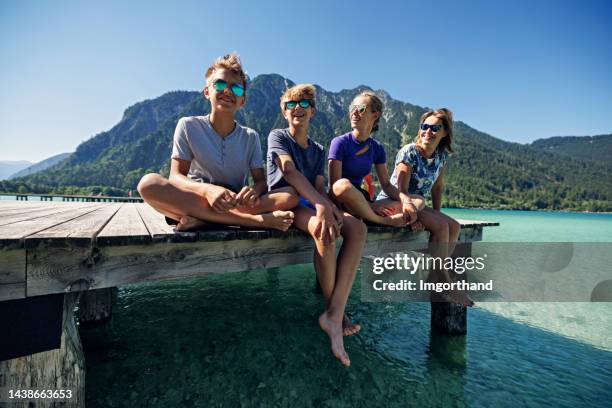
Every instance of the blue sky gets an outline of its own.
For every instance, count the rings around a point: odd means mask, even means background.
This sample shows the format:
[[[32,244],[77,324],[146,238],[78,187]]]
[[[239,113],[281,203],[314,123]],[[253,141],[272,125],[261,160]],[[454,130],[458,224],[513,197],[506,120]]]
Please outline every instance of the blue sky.
[[[459,120],[502,139],[521,143],[557,135],[586,135],[612,133],[612,1],[599,1],[437,1],[435,6],[423,1],[299,1],[166,2],[18,1],[0,0],[0,160],[38,160],[73,149],[81,142],[115,125],[121,118],[123,110],[134,103],[177,89],[198,90],[203,86],[203,72],[214,58],[231,50],[238,50],[250,75],[276,72],[298,82],[314,82],[333,92],[363,84],[388,91],[394,98],[422,106],[451,108]]]

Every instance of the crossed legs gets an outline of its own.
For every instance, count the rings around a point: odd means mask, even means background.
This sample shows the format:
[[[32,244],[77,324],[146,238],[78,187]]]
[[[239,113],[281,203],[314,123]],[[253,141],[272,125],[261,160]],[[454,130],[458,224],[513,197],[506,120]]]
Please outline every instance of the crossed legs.
[[[144,176],[138,186],[138,191],[145,201],[159,212],[172,219],[179,221],[176,229],[183,230],[200,226],[207,221],[217,223],[257,228],[271,228],[285,231],[292,225],[293,213],[287,210],[296,206],[298,202],[298,198],[293,189],[277,190],[273,193],[262,196],[258,205],[252,208],[237,208],[225,213],[220,213],[213,210],[205,198],[191,191],[180,188],[169,180],[158,174],[151,173]]]

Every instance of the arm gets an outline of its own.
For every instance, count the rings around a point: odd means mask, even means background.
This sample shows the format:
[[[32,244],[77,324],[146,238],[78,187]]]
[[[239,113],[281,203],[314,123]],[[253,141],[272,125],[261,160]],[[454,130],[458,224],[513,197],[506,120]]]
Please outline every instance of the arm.
[[[401,201],[400,195],[400,191],[396,187],[391,184],[389,174],[387,168],[386,163],[382,163],[380,164],[376,164],[375,167],[379,181],[381,185],[382,190],[391,198],[397,201]]]
[[[187,177],[188,172],[190,167],[191,161],[174,158],[171,161],[169,180],[180,189],[193,192],[206,199],[210,206],[217,212],[227,212],[236,205],[235,194],[229,190],[222,187],[207,183],[200,183],[192,180]]]
[[[324,192],[324,176],[318,176],[316,180],[317,186],[313,186],[304,175],[295,168],[295,165],[290,155],[281,154],[276,157],[276,162],[283,174],[284,179],[292,186],[296,189],[298,193],[309,201],[315,206],[316,216],[318,219],[318,224],[315,230],[315,234],[326,243],[328,243],[336,238],[339,234],[340,227],[337,223],[334,216],[334,211],[331,203]]]
[[[276,162],[283,174],[283,178],[292,186],[293,186],[300,195],[308,200],[314,205],[325,205],[326,202],[323,196],[309,181],[302,173],[295,168],[295,165],[290,155],[281,154],[276,157]]]
[[[330,159],[328,162],[329,186],[329,196],[335,199],[333,191],[333,186],[342,176],[342,161],[338,160]]]
[[[440,211],[441,207],[442,198],[444,183],[444,166],[440,171],[439,175],[432,188],[431,192],[432,202],[432,206],[434,210]]]
[[[378,166],[382,167],[379,173],[379,178],[384,191],[391,198],[402,203],[402,211],[410,222],[411,223],[417,220],[417,212],[419,209],[413,201],[408,193],[409,183],[412,169],[411,169],[410,165],[404,162],[401,162],[396,166],[398,189],[390,183],[387,170],[385,165],[377,165],[377,172],[379,171]],[[384,179],[381,179],[381,172],[383,175]],[[387,184],[387,190],[383,187]],[[382,184],[384,180],[386,184]]]

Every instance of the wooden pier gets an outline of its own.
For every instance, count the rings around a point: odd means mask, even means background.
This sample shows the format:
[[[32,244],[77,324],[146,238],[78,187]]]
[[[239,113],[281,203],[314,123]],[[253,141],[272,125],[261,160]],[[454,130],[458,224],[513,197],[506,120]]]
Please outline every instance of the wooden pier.
[[[84,359],[73,311],[79,304],[79,318],[83,320],[97,320],[109,317],[112,309],[110,288],[133,283],[216,273],[238,272],[259,268],[268,268],[312,262],[313,241],[307,235],[295,229],[286,232],[262,230],[256,231],[230,227],[218,230],[175,233],[162,216],[146,204],[129,202],[121,203],[25,201],[0,201],[0,329],[1,335],[0,387],[50,389],[72,388],[76,390],[75,406],[84,406]],[[421,250],[427,247],[428,233],[385,227],[369,227],[364,256],[383,256],[391,252]],[[464,307],[448,304],[432,304],[432,329],[449,334],[465,334],[467,327],[467,314]],[[463,256],[471,254],[471,242],[482,240],[483,227],[499,225],[492,222],[460,220],[462,227],[460,240]],[[35,344],[19,337],[17,331],[30,334]],[[35,318],[38,310],[48,315],[45,319]]]

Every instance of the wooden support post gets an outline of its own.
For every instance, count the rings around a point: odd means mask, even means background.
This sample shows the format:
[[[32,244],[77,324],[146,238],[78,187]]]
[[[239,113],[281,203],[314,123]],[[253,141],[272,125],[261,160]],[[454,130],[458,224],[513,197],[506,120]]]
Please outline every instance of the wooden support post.
[[[439,334],[452,335],[463,335],[467,334],[467,307],[451,303],[439,302],[431,302],[431,327],[433,331]],[[453,256],[462,257],[466,257],[471,256],[472,248],[472,244],[458,242]]]
[[[83,323],[94,322],[102,322],[108,320],[112,314],[112,296],[113,288],[106,288],[102,289],[92,290],[82,292],[77,313],[78,321]]]
[[[72,399],[59,400],[21,400],[11,404],[11,407],[58,407],[62,406],[85,407],[85,365],[84,356],[78,331],[74,317],[74,309],[78,299],[79,293],[69,293],[64,295],[64,304],[61,343],[61,348],[0,362],[0,387],[7,389],[36,390],[72,390]]]

